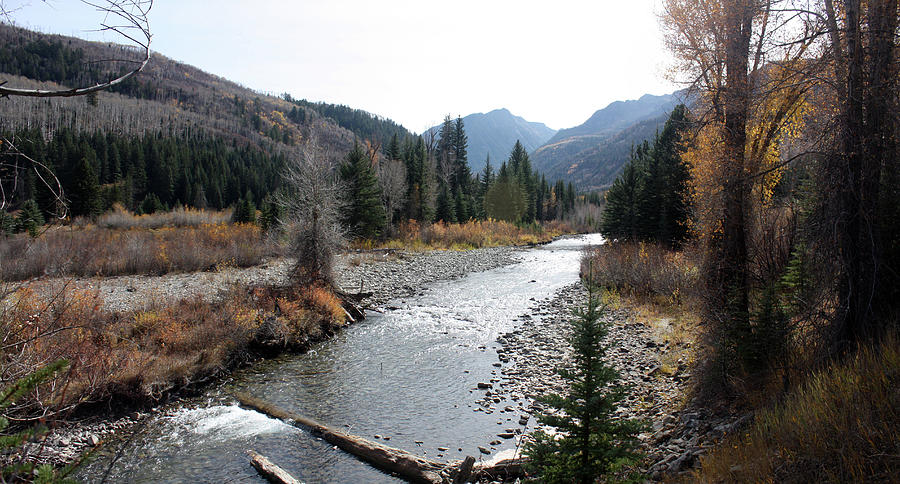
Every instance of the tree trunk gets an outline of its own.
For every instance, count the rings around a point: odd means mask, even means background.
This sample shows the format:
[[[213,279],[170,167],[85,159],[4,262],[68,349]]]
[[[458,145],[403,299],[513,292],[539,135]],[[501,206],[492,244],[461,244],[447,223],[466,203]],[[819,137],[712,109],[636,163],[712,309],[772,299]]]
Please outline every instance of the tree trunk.
[[[725,151],[723,188],[724,192],[723,228],[721,253],[722,257],[719,282],[722,293],[722,308],[726,310],[725,323],[730,330],[740,332],[749,331],[749,314],[747,260],[747,250],[745,232],[745,207],[747,195],[747,186],[745,169],[746,129],[750,92],[748,61],[753,15],[753,7],[744,0],[733,0],[729,2],[726,37],[726,83],[724,97],[724,147]]]

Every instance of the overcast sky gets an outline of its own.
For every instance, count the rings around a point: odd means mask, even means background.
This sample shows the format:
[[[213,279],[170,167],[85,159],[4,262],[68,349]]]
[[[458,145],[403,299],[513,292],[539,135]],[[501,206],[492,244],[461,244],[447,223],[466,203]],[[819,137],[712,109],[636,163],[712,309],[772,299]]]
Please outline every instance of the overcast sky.
[[[584,122],[594,111],[616,100],[634,99],[646,93],[663,94],[677,89],[664,78],[667,55],[660,39],[656,14],[658,0],[565,0],[523,1],[491,0],[443,2],[420,0],[156,0],[150,15],[154,51],[263,92],[288,93],[297,98],[343,104],[388,117],[417,132],[439,123],[445,114],[462,115],[504,107],[530,121],[542,122],[555,129],[571,127]],[[102,17],[77,0],[5,0],[6,8],[23,6],[12,14],[17,24],[38,30],[100,40],[111,40],[88,32]]]

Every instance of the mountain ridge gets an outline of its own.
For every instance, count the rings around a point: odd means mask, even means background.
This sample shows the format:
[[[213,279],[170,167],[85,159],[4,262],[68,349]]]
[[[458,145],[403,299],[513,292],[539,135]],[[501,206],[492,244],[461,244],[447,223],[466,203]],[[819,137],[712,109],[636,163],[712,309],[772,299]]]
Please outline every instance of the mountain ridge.
[[[658,95],[646,94],[637,99],[611,102],[605,107],[596,111],[581,125],[560,130],[544,144],[534,150],[531,154],[534,167],[549,177],[571,181],[584,190],[605,189],[610,185],[626,162],[632,145],[651,138],[663,125],[669,113],[680,101],[684,93],[677,91],[670,94]]]
[[[516,141],[520,141],[528,152],[535,149],[552,137],[555,131],[542,123],[529,121],[512,113],[505,107],[485,112],[473,113],[462,118],[468,141],[468,163],[473,172],[481,171],[484,167],[486,155],[490,155],[494,167],[499,166],[500,162],[508,157]],[[440,134],[440,125],[427,129],[426,133]]]

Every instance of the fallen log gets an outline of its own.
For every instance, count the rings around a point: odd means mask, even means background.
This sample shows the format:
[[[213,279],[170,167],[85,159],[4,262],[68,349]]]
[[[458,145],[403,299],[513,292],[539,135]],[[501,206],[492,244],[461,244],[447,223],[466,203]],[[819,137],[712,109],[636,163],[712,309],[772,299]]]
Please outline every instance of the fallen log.
[[[286,471],[273,463],[265,457],[251,450],[246,451],[251,458],[251,463],[256,470],[265,478],[270,482],[274,484],[302,484],[301,481],[297,480]]]
[[[402,450],[390,447],[328,427],[313,420],[285,410],[254,397],[240,393],[235,396],[242,406],[261,412],[271,417],[283,420],[290,424],[306,430],[329,443],[385,471],[393,473],[410,482],[431,484],[442,483],[442,478],[439,473],[447,466],[443,463],[429,460]]]

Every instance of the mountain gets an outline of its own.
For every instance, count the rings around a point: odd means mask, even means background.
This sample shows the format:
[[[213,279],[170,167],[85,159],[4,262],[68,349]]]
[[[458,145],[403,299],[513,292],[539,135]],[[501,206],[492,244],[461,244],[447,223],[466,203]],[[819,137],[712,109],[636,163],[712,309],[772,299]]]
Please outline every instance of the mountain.
[[[40,99],[16,97],[0,100],[0,134],[16,137],[20,149],[54,166],[68,194],[75,182],[68,176],[81,158],[86,158],[112,199],[134,209],[151,195],[169,206],[205,199],[214,209],[228,206],[248,194],[258,201],[277,188],[284,161],[299,154],[299,147],[308,139],[315,139],[334,160],[345,155],[356,139],[383,138],[409,131],[387,119],[347,107],[267,95],[155,53],[143,71],[126,82],[96,96]],[[0,81],[15,87],[42,88],[86,86],[115,76],[122,63],[91,62],[100,59],[121,59],[135,54],[127,47],[57,35],[47,35],[0,23]],[[43,197],[25,182],[17,185],[20,199]]]
[[[682,92],[658,96],[647,94],[636,100],[616,101],[597,111],[581,125],[559,131],[545,144],[536,149],[532,154],[533,166],[551,179],[561,179],[572,182],[584,190],[605,189],[611,184],[627,160],[632,145],[652,138],[664,124],[670,111],[681,101]]]
[[[468,162],[474,174],[484,169],[486,155],[490,155],[494,168],[498,167],[502,161],[507,159],[516,141],[520,140],[528,152],[542,145],[554,135],[555,131],[542,123],[528,121],[503,108],[484,113],[475,113],[462,117],[468,141]],[[440,132],[440,125],[427,130],[436,133]]]

